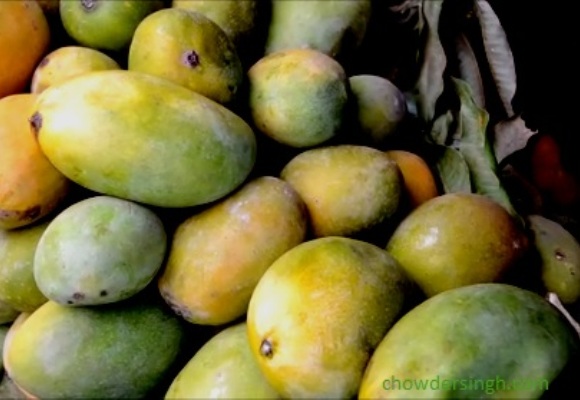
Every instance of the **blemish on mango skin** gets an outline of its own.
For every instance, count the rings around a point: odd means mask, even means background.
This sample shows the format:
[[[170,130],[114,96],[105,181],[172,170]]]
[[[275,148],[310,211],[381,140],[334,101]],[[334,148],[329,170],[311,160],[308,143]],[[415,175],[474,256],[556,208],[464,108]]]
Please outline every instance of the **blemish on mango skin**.
[[[260,349],[260,354],[265,357],[269,359],[273,358],[274,352],[274,347],[272,343],[269,339],[265,339],[261,342]]]
[[[38,136],[38,134],[42,126],[43,119],[41,114],[37,111],[28,119],[28,120],[32,128],[35,135]]]
[[[92,12],[93,11],[97,8],[98,4],[98,0],[81,0],[81,4],[84,10],[88,12]]]
[[[0,209],[0,220],[21,221],[32,221],[39,217],[41,212],[41,206],[37,205],[22,211],[12,210],[6,210]]]
[[[188,67],[193,68],[199,66],[200,62],[200,58],[198,53],[194,50],[190,50],[183,53],[181,58],[182,64],[183,64]]]

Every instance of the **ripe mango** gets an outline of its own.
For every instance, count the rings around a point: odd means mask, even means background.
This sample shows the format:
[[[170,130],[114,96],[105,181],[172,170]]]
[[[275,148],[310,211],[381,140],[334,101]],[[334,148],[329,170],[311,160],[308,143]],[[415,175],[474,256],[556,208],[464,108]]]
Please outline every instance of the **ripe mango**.
[[[37,66],[33,74],[30,88],[32,93],[40,93],[50,86],[64,81],[71,78],[88,72],[121,68],[117,62],[108,55],[100,51],[86,47],[78,46],[66,46],[55,49],[44,57]]]
[[[401,174],[396,162],[384,152],[370,147],[354,145],[338,145],[311,149],[301,152],[288,162],[279,175],[294,188],[304,200],[308,209],[313,234],[317,237],[328,236],[352,236],[364,230],[374,227],[393,216],[397,210],[402,191],[402,181]]]
[[[146,73],[164,78],[195,91],[219,103],[226,104],[234,100],[245,77],[241,62],[233,42],[218,24],[201,13],[178,8],[167,8],[150,14],[137,27],[129,49],[128,62],[128,70]]]
[[[39,289],[34,277],[34,259],[36,250],[41,237],[47,228],[50,221],[34,224],[34,225],[8,231],[0,230],[0,301],[21,312],[32,312],[48,300]]]
[[[44,154],[64,174],[80,185],[99,193],[162,207],[189,207],[214,201],[230,193],[246,179],[253,167],[256,155],[256,138],[251,128],[242,118],[208,98],[162,78],[127,70],[108,70],[82,75],[49,88],[40,94],[31,115],[32,125]]]
[[[167,263],[159,279],[159,288],[162,295],[176,312],[192,323],[207,325],[218,325],[230,322],[244,315],[254,288],[271,263],[288,250],[301,243],[306,235],[308,220],[306,208],[301,198],[289,184],[275,177],[265,176],[248,182],[238,191],[222,201],[184,221],[175,232]]]
[[[153,211],[133,202],[107,196],[96,196],[73,204],[60,213],[52,220],[40,239],[34,257],[34,277],[40,290],[47,298],[64,305],[97,305],[115,302],[131,297],[146,287],[153,279],[163,263],[167,244],[166,233],[162,222]]]
[[[535,293],[510,285],[495,283],[483,283],[449,290],[428,299],[404,315],[387,333],[373,354],[365,372],[358,395],[359,399],[449,398],[458,399],[482,398],[505,399],[509,398],[538,399],[580,349],[578,336],[561,313],[544,299]]]
[[[68,307],[49,301],[30,315],[14,333],[8,346],[5,363],[10,365],[10,377],[27,392],[40,398],[144,398],[163,379],[174,363],[183,344],[184,329],[177,317],[155,300],[139,299],[95,307]]]
[[[356,394],[367,362],[374,349],[410,302],[413,287],[396,261],[384,250],[367,242],[341,237],[325,237],[305,242],[289,250],[272,264],[259,282],[251,298],[247,316],[248,333],[251,349],[266,379],[283,398],[327,398],[350,399]]]
[[[300,148],[315,146],[327,141],[337,135],[343,126],[348,96],[348,81],[344,70],[338,62],[321,52],[310,49],[289,49],[262,57],[248,70],[249,88],[249,111],[254,124],[259,131],[278,142],[291,147]]]
[[[346,60],[353,56],[362,43],[365,36],[371,15],[371,0],[285,0],[272,2],[271,19],[266,46],[266,54],[272,53],[293,48],[309,48],[317,50],[341,61]]]
[[[473,284],[499,281],[522,257],[528,249],[528,240],[522,226],[498,203],[486,196],[479,194],[455,192],[441,195],[426,201],[416,208],[402,220],[390,237],[386,249],[397,260],[407,273],[421,288],[427,296],[432,296],[443,291]]]
[[[227,327],[203,345],[177,375],[171,384],[165,396],[166,400],[175,399],[275,399],[280,398],[264,377],[257,364],[250,350],[246,322]]]
[[[33,134],[30,130],[28,119],[32,111],[38,95],[28,93],[8,96],[0,99],[0,142],[2,146],[0,161],[0,229],[12,229],[32,224],[53,211],[60,205],[69,191],[70,183],[68,179],[50,163],[41,150]]]
[[[554,292],[564,304],[572,304],[580,300],[580,244],[572,234],[557,222],[540,215],[533,214],[528,216],[529,226],[533,234],[533,245],[540,258],[541,266],[541,275],[544,286],[549,292]]]

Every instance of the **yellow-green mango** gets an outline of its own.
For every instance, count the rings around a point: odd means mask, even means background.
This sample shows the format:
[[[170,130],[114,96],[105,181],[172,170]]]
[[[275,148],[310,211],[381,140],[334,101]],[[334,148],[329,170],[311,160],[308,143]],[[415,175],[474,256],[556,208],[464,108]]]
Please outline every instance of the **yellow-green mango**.
[[[295,48],[270,54],[259,59],[248,71],[249,87],[249,107],[252,120],[257,129],[274,140],[288,146],[298,148],[312,147],[323,143],[336,136],[343,127],[348,96],[348,80],[342,66],[334,59],[319,51],[310,49]]]
[[[20,313],[19,311],[13,308],[7,304],[1,301],[0,302],[0,324],[10,323],[16,319]]]
[[[34,277],[34,256],[41,237],[47,228],[50,220],[17,229],[6,231],[0,229],[0,301],[20,312],[32,312],[48,300],[39,289]]]
[[[122,70],[110,70],[88,73],[51,87],[40,94],[31,115],[31,122],[43,152],[53,165],[73,181],[93,191],[146,204],[164,207],[189,207],[218,200],[242,184],[253,168],[256,156],[256,139],[252,129],[240,116],[202,95],[162,78],[138,72]]]
[[[527,219],[533,235],[533,245],[540,258],[541,264],[541,276],[544,286],[547,290],[556,294],[564,304],[572,304],[580,300],[580,244],[572,234],[559,223],[543,216],[532,214]]]
[[[388,330],[403,313],[410,301],[413,286],[395,260],[383,249],[363,241],[337,236],[314,239],[304,242],[288,251],[272,264],[259,282],[251,298],[247,315],[248,334],[251,350],[267,380],[283,398],[350,399],[357,393],[365,367],[373,351]]]
[[[280,176],[294,188],[304,200],[307,206],[313,234],[316,237],[331,236],[352,236],[389,220],[398,209],[403,186],[401,174],[397,163],[386,153],[371,147],[355,145],[336,145],[334,146],[320,147],[303,151],[290,160],[282,170]]]
[[[129,49],[128,60],[128,70],[146,73],[164,78],[188,88],[222,104],[231,103],[235,98],[244,80],[245,75],[235,46],[230,38],[219,25],[202,13],[178,8],[165,8],[149,15],[137,27]]]
[[[10,365],[10,375],[17,385],[32,395],[41,398],[98,398],[103,399],[144,398],[162,381],[173,366],[183,345],[184,327],[177,318],[158,301],[141,299],[94,307],[68,307],[49,301],[32,313],[11,336],[4,363]]]
[[[144,289],[154,278],[163,263],[167,244],[166,233],[161,219],[150,209],[133,202],[108,196],[96,196],[75,203],[64,210],[51,221],[39,240],[34,257],[33,274],[39,289],[48,299],[63,305],[80,306],[108,304],[129,298]]]
[[[293,48],[311,48],[322,52],[334,58],[344,60],[353,55],[363,42],[371,15],[371,0],[286,0],[282,1],[272,1],[271,20],[266,43],[266,54]]]
[[[249,346],[246,322],[227,327],[204,344],[178,374],[171,384],[165,396],[166,400],[179,399],[274,399],[281,398],[265,379],[257,364]]]
[[[250,181],[237,192],[208,209],[185,220],[178,228],[174,235],[167,264],[159,279],[159,288],[162,295],[175,311],[189,322],[206,325],[218,325],[230,322],[244,315],[254,288],[271,263],[284,253],[304,240],[308,222],[306,208],[301,198],[290,185],[279,178],[264,176]]]

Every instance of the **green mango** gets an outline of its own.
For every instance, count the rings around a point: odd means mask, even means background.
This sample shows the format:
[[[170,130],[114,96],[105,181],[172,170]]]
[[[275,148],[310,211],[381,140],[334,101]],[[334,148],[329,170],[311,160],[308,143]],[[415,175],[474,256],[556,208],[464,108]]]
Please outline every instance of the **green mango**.
[[[43,152],[53,165],[73,181],[96,192],[159,207],[190,207],[218,200],[242,184],[253,168],[256,156],[256,139],[252,128],[240,117],[223,106],[202,95],[162,78],[128,70],[109,70],[94,72],[76,77],[49,88],[40,94],[31,115],[31,123]]]
[[[558,223],[540,215],[528,215],[529,226],[533,233],[533,244],[541,259],[541,277],[545,288],[549,291],[556,293],[563,304],[571,304],[577,302],[580,298],[580,244],[571,233]]]
[[[107,196],[96,196],[73,204],[56,216],[51,222],[40,239],[34,257],[34,278],[39,288],[46,297],[60,304],[73,306],[106,304],[123,300],[132,296],[144,289],[153,279],[162,266],[167,245],[167,237],[162,221],[151,210],[130,201]]]
[[[9,231],[0,230],[0,301],[11,308],[20,312],[31,312],[46,302],[47,298],[39,289],[34,277],[34,256],[41,237],[47,228],[50,220]]]
[[[372,11],[371,0],[286,0],[272,2],[271,19],[266,45],[266,54],[294,48],[310,48],[322,52],[331,57],[344,61],[354,54],[361,45],[366,34]]]
[[[10,375],[16,384],[28,393],[39,398],[97,398],[101,399],[144,398],[163,380],[174,365],[184,342],[184,328],[177,317],[156,301],[141,299],[94,307],[68,307],[49,301],[32,313],[11,336],[4,363],[10,366]]]
[[[509,398],[538,399],[580,349],[579,337],[564,316],[546,300],[537,294],[511,285],[496,283],[482,283],[448,290],[426,300],[404,315],[387,333],[374,352],[366,368],[358,394],[358,399],[400,399],[404,398],[457,399],[482,398],[505,399]]]
[[[175,399],[275,399],[280,397],[265,379],[258,366],[249,346],[246,323],[239,323],[225,329],[210,339],[191,359],[178,374],[171,384],[165,396],[166,400]]]

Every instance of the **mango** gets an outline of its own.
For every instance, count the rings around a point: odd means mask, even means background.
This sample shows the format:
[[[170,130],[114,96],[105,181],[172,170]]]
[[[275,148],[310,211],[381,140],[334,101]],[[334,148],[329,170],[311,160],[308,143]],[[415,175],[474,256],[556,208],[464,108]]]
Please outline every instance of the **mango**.
[[[49,88],[40,94],[31,115],[31,122],[43,152],[56,168],[76,183],[98,193],[161,207],[190,207],[215,201],[228,194],[242,184],[253,168],[256,156],[256,140],[253,130],[242,118],[210,99],[165,79],[138,72],[122,70],[109,70],[85,74]]]
[[[310,49],[290,49],[267,55],[258,60],[248,71],[249,87],[249,109],[252,120],[257,129],[268,137],[284,145],[297,148],[303,148],[319,145],[338,135],[345,121],[345,111],[348,99],[348,81],[343,67],[333,59],[321,52]]]
[[[416,208],[403,219],[389,238],[386,249],[397,260],[407,273],[421,288],[428,297],[453,288],[480,283],[498,282],[520,260],[529,248],[529,241],[521,225],[501,205],[485,195],[479,194],[455,192],[441,195],[426,201]]]
[[[246,323],[242,322],[224,329],[213,337],[203,345],[176,376],[165,395],[165,399],[273,399],[280,398],[265,379],[256,362],[250,350]]]
[[[68,79],[88,72],[121,68],[117,62],[108,55],[100,51],[86,47],[72,45],[57,48],[45,56],[37,66],[32,77],[30,88],[32,93],[40,93],[50,86],[64,81]]]
[[[533,237],[533,246],[540,258],[540,268],[542,281],[546,290],[557,294],[563,304],[572,304],[580,300],[580,244],[572,234],[559,223],[541,215],[531,214],[527,218]]]
[[[401,174],[396,162],[383,152],[370,147],[354,145],[337,145],[306,150],[293,157],[281,171],[280,176],[294,188],[304,200],[308,209],[312,232],[315,237],[332,236],[351,236],[384,222],[394,215],[398,208],[403,186]]]
[[[195,91],[219,103],[226,104],[234,100],[244,79],[244,72],[234,44],[224,31],[213,21],[201,13],[177,8],[167,8],[156,12],[146,17],[139,25],[136,30],[130,46],[128,58],[128,70],[146,73],[164,78]]]
[[[0,301],[21,312],[32,312],[48,300],[44,294],[40,291],[34,277],[34,259],[36,250],[41,237],[47,228],[50,220],[27,227],[6,231],[0,230]]]
[[[7,375],[10,375],[10,365],[7,359],[7,355],[11,342],[12,338],[17,330],[19,330],[22,325],[27,318],[32,314],[23,312],[18,314],[16,318],[11,322],[3,343],[2,362],[4,368]]]
[[[449,290],[428,299],[403,316],[387,333],[373,354],[365,372],[358,395],[359,399],[448,398],[539,399],[570,360],[578,354],[580,343],[578,337],[562,314],[538,294],[514,286],[497,283],[483,283]]]
[[[374,349],[411,302],[413,286],[395,260],[381,248],[363,241],[341,237],[325,237],[304,242],[286,252],[270,266],[258,283],[251,298],[247,315],[248,334],[251,350],[268,382],[284,398],[331,398],[350,399],[356,394],[367,362]]]
[[[317,50],[337,59],[341,62],[347,60],[354,55],[361,45],[366,34],[371,15],[372,5],[372,0],[312,0],[306,1],[296,0],[272,1],[271,20],[266,45],[266,54],[272,53],[293,48],[309,48]]]
[[[107,196],[96,196],[73,204],[59,214],[52,220],[40,239],[34,255],[34,277],[41,292],[49,299],[60,304],[73,306],[106,304],[127,299],[144,289],[154,278],[161,267],[164,260],[167,243],[166,233],[162,222],[153,211],[133,202]]]
[[[194,11],[202,14],[209,18],[221,27],[231,40],[236,48],[240,56],[245,58],[242,62],[250,60],[245,56],[251,56],[255,52],[252,46],[256,40],[260,39],[258,35],[262,33],[261,25],[262,17],[266,15],[265,11],[264,2],[257,0],[171,0],[171,7]]]
[[[355,75],[349,77],[349,85],[355,108],[355,122],[354,127],[356,134],[362,142],[375,146],[384,146],[396,134],[407,114],[406,98],[400,89],[389,80],[380,76],[364,74],[366,75]]]
[[[18,316],[20,313],[19,311],[13,308],[7,304],[1,301],[0,302],[0,324],[4,324],[13,322]]]
[[[136,29],[140,22],[148,15],[163,7],[163,0],[118,0],[114,1],[104,0],[69,0],[60,2],[59,7],[60,20],[67,34],[79,44],[83,46],[99,50],[119,52],[125,50],[129,45]]]
[[[28,393],[41,398],[144,398],[165,376],[174,363],[183,344],[184,330],[178,319],[167,310],[156,300],[141,299],[94,307],[67,307],[51,301],[47,302],[28,317],[14,333],[7,349],[6,360],[10,367],[10,377]]]
[[[50,163],[41,150],[30,129],[28,120],[37,99],[37,95],[28,93],[8,96],[0,99],[0,143],[2,143],[2,155],[0,159],[0,229],[12,229],[32,224],[54,211],[63,201],[69,191],[70,183],[68,179]]]
[[[207,325],[219,325],[231,322],[245,314],[254,288],[268,267],[280,256],[303,241],[306,236],[308,221],[306,208],[301,198],[289,184],[275,177],[263,176],[250,181],[235,193],[209,208],[190,217],[180,224],[173,237],[167,263],[159,278],[159,289],[163,297],[177,313],[191,323]]]

